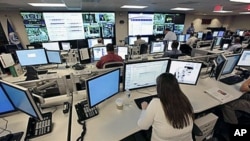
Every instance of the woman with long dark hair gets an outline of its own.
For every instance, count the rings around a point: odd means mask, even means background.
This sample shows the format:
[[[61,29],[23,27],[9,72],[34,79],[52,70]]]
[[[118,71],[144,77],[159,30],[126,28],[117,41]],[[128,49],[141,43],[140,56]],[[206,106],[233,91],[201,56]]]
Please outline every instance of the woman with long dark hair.
[[[175,76],[169,73],[164,73],[157,77],[157,92],[158,98],[153,98],[149,104],[146,102],[141,103],[142,108],[142,112],[138,121],[138,126],[142,129],[149,129],[152,125],[152,132],[151,141],[192,141],[193,116],[193,109],[188,99],[181,90]]]

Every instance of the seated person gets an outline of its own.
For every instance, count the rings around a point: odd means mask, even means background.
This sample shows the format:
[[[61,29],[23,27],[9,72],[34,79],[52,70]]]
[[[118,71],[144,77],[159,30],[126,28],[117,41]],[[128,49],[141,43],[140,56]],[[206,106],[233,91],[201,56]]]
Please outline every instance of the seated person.
[[[181,55],[182,53],[179,49],[178,51],[179,42],[175,40],[175,42],[174,40],[171,46],[172,48],[173,49],[165,52],[164,53],[162,57],[171,57],[173,55]]]
[[[211,31],[208,31],[204,39],[205,40],[213,40],[213,36]]]
[[[153,98],[149,104],[146,102],[142,102],[141,105],[142,109],[140,117],[137,123],[140,129],[149,129],[152,125],[152,133],[151,140],[154,141],[172,140],[181,141],[192,141],[193,116],[193,109],[191,104],[187,97],[183,93],[179,85],[177,80],[173,74],[168,73],[164,73],[157,77],[156,81],[157,85],[156,87],[158,98]],[[176,100],[179,101],[177,107]]]
[[[236,50],[242,48],[242,46],[240,42],[240,38],[238,37],[236,37],[234,43],[235,44],[231,44],[233,45],[229,46],[227,50],[230,52],[233,52],[238,51]]]
[[[140,46],[141,44],[145,44],[147,42],[145,40],[141,39],[141,36],[139,35],[137,35],[137,39],[138,40],[134,41],[134,46]]]
[[[92,47],[94,47],[105,46],[103,42],[103,39],[102,38],[98,38],[97,42],[99,42]]]
[[[241,85],[240,90],[242,92],[244,92],[244,94],[238,99],[228,103],[223,106],[222,111],[224,119],[225,122],[227,123],[234,124],[238,124],[238,118],[242,115],[240,115],[235,112],[239,110],[250,114],[250,79],[248,79]]]
[[[114,53],[114,46],[111,44],[107,44],[106,48],[107,52],[107,55],[101,57],[99,61],[97,62],[96,67],[100,69],[104,67],[102,66],[106,63],[111,62],[123,62],[123,61],[122,57]]]
[[[194,33],[192,33],[191,32],[190,37],[187,41],[186,44],[193,48],[193,46],[198,39],[198,38],[194,36]]]

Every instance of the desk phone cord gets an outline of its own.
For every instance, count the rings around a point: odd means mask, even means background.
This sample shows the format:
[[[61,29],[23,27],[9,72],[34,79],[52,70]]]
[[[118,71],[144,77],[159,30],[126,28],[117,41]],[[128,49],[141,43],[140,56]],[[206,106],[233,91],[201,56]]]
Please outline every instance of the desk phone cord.
[[[84,123],[78,123],[82,125],[82,132],[80,137],[78,137],[76,141],[83,141],[84,140],[84,136],[85,136],[87,130],[86,129],[86,121],[82,122]]]

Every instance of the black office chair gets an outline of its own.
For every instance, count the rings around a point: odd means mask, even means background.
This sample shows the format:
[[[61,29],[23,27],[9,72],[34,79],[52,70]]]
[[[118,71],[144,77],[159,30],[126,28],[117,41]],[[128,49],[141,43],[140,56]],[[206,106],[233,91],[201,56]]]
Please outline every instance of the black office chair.
[[[140,47],[140,54],[147,54],[148,46],[147,44],[141,44]]]
[[[183,45],[180,45],[180,49],[184,55],[185,54],[191,56],[192,49],[189,45],[185,44],[181,44]]]
[[[236,48],[233,52],[235,54],[241,53],[243,50],[243,48],[241,46],[240,48]]]
[[[122,62],[108,62],[104,64],[103,67],[104,68],[108,68],[117,67],[121,67],[125,64]]]
[[[181,53],[183,54],[173,54],[168,56],[173,59],[177,59],[181,56],[185,56],[185,54]]]

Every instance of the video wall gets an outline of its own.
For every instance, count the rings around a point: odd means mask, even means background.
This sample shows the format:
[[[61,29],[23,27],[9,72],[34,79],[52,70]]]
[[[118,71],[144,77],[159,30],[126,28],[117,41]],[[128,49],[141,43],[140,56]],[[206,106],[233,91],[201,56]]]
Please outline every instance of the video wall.
[[[105,38],[110,38],[115,37],[115,14],[112,12],[104,12],[106,13],[100,12],[21,12],[21,14],[23,21],[30,43],[43,42],[54,41],[75,40],[89,38],[96,38],[100,37]]]
[[[185,14],[173,14],[155,13],[128,13],[128,24],[129,36],[142,35],[152,35],[163,34],[165,28],[169,28],[177,34],[179,34],[183,33],[184,28]]]

